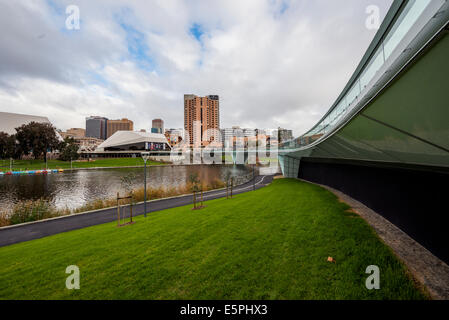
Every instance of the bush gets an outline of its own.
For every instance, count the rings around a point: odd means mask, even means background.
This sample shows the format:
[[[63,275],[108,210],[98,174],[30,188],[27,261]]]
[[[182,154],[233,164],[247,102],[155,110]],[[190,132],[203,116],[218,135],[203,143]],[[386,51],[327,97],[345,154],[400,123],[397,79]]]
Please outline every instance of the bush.
[[[10,218],[8,213],[6,212],[0,212],[0,227],[2,227],[10,225]]]
[[[9,222],[11,225],[47,219],[52,217],[57,216],[55,208],[47,201],[41,199],[34,201],[26,201],[20,202],[14,206],[12,212],[9,216]]]

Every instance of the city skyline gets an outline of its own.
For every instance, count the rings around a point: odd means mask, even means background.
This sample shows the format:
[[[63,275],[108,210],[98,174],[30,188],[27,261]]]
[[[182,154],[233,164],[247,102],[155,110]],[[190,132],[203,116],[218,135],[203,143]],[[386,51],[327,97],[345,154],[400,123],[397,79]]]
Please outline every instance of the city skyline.
[[[185,92],[194,92],[202,96],[213,92],[221,97],[222,127],[230,127],[237,124],[243,127],[283,127],[293,129],[295,137],[304,133],[323,116],[344,86],[376,31],[365,28],[367,5],[377,5],[383,18],[391,2],[387,0],[365,1],[348,1],[343,4],[318,1],[249,1],[235,6],[227,1],[217,1],[205,7],[196,1],[187,7],[183,1],[153,3],[127,3],[117,0],[112,3],[103,1],[94,2],[78,1],[81,22],[79,30],[65,30],[65,5],[72,4],[67,1],[16,1],[13,5],[7,2],[1,3],[0,18],[12,28],[0,30],[2,41],[0,55],[0,111],[46,116],[60,129],[82,126],[85,117],[98,114],[115,119],[126,117],[136,120],[135,127],[148,129],[148,122],[163,111],[166,123],[173,127],[183,127],[182,96]],[[18,38],[23,39],[23,46],[17,46],[12,42]],[[250,18],[242,12],[252,12]],[[13,28],[14,34],[4,33]]]

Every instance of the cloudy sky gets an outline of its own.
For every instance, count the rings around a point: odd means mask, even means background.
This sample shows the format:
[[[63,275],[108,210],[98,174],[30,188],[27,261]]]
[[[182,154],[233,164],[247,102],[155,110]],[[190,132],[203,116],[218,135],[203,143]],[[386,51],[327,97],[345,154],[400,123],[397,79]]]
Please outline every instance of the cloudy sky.
[[[365,26],[367,5],[378,5],[382,19],[393,0],[144,0],[68,0],[0,0],[0,111],[47,116],[57,128],[85,127],[85,116],[100,115],[113,119],[127,117],[135,122],[135,129],[150,129],[152,118],[163,118],[167,128],[183,127],[183,94],[190,93],[201,95],[220,94],[221,127],[239,126],[266,128],[286,127],[294,130],[295,136],[304,133],[327,111],[347,82],[375,34]],[[80,8],[80,30],[66,28],[66,7],[73,4]]]

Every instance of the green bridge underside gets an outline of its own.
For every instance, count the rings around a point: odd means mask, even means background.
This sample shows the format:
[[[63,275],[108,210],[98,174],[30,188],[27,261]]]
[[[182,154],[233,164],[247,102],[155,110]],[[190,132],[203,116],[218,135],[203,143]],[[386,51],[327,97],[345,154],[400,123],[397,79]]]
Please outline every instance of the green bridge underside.
[[[449,106],[448,102],[449,88],[449,83],[447,78],[449,74],[449,37],[446,29],[441,36],[439,40],[434,43],[400,75],[378,96],[350,121],[334,134],[317,145],[307,149],[290,152],[284,152],[279,158],[287,176],[296,176],[299,165],[299,160],[303,157],[358,160],[431,166],[449,168]]]

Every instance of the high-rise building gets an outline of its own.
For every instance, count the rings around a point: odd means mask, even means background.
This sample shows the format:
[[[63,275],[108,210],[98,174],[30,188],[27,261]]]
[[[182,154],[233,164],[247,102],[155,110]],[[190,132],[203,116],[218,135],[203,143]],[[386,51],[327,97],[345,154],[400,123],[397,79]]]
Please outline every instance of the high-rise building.
[[[164,121],[161,119],[156,119],[152,120],[152,126],[151,133],[157,133],[164,134]]]
[[[107,123],[108,119],[103,117],[93,116],[86,118],[86,137],[97,138],[97,139],[106,140],[107,136]]]
[[[190,143],[192,145],[196,144],[201,145],[205,145],[215,140],[217,140],[214,135],[218,135],[220,129],[219,106],[219,96],[215,95],[211,95],[204,97],[199,97],[195,95],[184,95],[184,121],[185,133],[189,135]]]
[[[133,121],[124,118],[120,120],[108,120],[107,123],[107,138],[111,137],[112,135],[118,131],[133,131],[134,129],[133,125]]]

